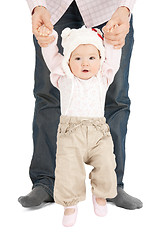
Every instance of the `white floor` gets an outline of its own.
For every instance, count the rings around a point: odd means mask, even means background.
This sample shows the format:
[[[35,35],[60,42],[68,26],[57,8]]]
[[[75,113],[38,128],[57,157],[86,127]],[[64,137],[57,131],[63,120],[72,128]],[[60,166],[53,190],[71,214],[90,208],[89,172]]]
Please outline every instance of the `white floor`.
[[[4,240],[13,239],[23,240],[32,239],[32,240],[37,239],[41,240],[48,239],[97,239],[112,239],[116,240],[121,239],[125,240],[150,239],[162,239],[162,230],[161,228],[162,224],[160,220],[161,214],[162,204],[160,200],[160,193],[156,194],[156,192],[152,193],[151,192],[149,187],[145,188],[140,180],[135,188],[131,186],[128,188],[128,192],[141,198],[144,204],[143,209],[131,211],[116,207],[108,203],[108,215],[103,218],[97,217],[94,213],[91,198],[89,184],[87,181],[87,197],[86,201],[82,202],[78,205],[79,211],[75,226],[71,228],[66,228],[62,226],[62,219],[63,211],[62,207],[56,204],[47,204],[39,208],[32,210],[22,208],[20,204],[17,201],[17,197],[22,193],[27,193],[27,189],[23,189],[23,183],[21,189],[18,185],[15,187],[11,185],[16,181],[12,181],[8,187],[8,200],[3,199],[1,205],[1,214],[2,218],[0,235],[2,235]],[[153,186],[151,186],[152,192],[153,190]]]
[[[157,0],[154,2],[145,0],[143,1],[137,0],[134,11],[135,44],[131,62],[129,83],[130,81],[130,88],[129,93],[131,100],[131,113],[128,126],[128,131],[126,143],[126,164],[124,181],[126,192],[141,199],[145,205],[142,209],[133,211],[121,209],[108,203],[108,215],[104,218],[99,218],[94,214],[91,200],[90,185],[88,178],[88,173],[90,169],[87,166],[87,199],[79,204],[79,212],[76,224],[73,228],[66,228],[62,227],[62,218],[63,210],[61,206],[54,204],[49,204],[38,209],[33,210],[25,209],[17,202],[17,198],[21,195],[25,195],[31,190],[31,183],[28,174],[28,169],[30,164],[32,153],[32,124],[34,103],[34,99],[32,93],[34,81],[33,79],[34,63],[34,51],[31,30],[31,20],[26,1],[22,1],[18,0],[16,5],[14,1],[10,2],[6,1],[1,6],[4,11],[0,14],[1,28],[1,67],[0,116],[0,136],[1,162],[0,185],[1,196],[0,201],[0,214],[1,218],[0,231],[0,238],[4,240],[16,239],[21,240],[70,239],[74,240],[79,239],[94,239],[135,240],[154,239],[159,240],[163,239],[161,218],[163,213],[163,200],[162,185],[163,159],[162,154],[163,144],[163,117],[162,113],[163,97],[162,56],[163,52],[162,39],[162,10],[163,4],[161,0]]]

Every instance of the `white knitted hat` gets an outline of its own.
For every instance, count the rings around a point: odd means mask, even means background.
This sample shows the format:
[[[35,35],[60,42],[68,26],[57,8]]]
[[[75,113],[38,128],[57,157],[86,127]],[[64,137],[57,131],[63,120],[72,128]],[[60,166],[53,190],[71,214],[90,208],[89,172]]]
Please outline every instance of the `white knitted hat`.
[[[98,29],[87,28],[84,26],[79,29],[75,29],[65,28],[62,32],[61,36],[62,38],[63,54],[64,56],[62,64],[63,69],[66,75],[71,78],[74,77],[68,65],[71,53],[81,44],[91,44],[95,46],[100,52],[101,59],[100,62],[102,67],[103,62],[105,59],[105,49],[103,44],[103,40],[101,31]]]

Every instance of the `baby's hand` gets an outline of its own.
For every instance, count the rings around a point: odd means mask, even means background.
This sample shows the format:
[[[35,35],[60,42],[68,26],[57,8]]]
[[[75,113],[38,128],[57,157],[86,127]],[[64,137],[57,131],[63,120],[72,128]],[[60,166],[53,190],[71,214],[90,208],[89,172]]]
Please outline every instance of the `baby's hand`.
[[[118,27],[118,24],[115,24],[110,30],[110,32],[114,32],[112,31]]]
[[[45,26],[43,25],[38,28],[38,33],[39,31],[40,36],[48,36],[50,34],[50,30]]]

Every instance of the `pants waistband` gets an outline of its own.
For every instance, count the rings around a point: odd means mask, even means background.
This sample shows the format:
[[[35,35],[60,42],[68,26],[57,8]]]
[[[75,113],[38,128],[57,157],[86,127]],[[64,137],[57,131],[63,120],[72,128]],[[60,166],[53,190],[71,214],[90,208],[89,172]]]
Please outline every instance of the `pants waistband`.
[[[79,117],[71,116],[61,115],[60,118],[60,123],[63,124],[61,123],[66,124],[64,123],[71,124],[69,123],[76,124],[85,123],[87,126],[87,124],[92,125],[92,123],[96,125],[100,125],[106,123],[106,121],[105,117],[94,117],[96,118],[92,117],[94,118],[88,117]]]
[[[63,115],[62,115],[60,117],[60,122],[58,132],[59,130],[59,134],[64,135],[71,134],[71,132],[73,132],[81,126],[94,126],[97,131],[101,131],[104,135],[109,135],[110,133],[110,129],[106,121],[105,117],[95,118],[76,117],[69,116]]]

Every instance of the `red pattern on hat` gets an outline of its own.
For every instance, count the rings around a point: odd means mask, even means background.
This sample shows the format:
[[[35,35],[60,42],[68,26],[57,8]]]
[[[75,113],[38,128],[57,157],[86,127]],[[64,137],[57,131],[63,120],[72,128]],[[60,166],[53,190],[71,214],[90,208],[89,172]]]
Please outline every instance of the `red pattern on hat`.
[[[103,40],[105,39],[98,33],[96,34]],[[93,31],[97,32],[97,30],[93,28],[92,27],[92,31]]]

